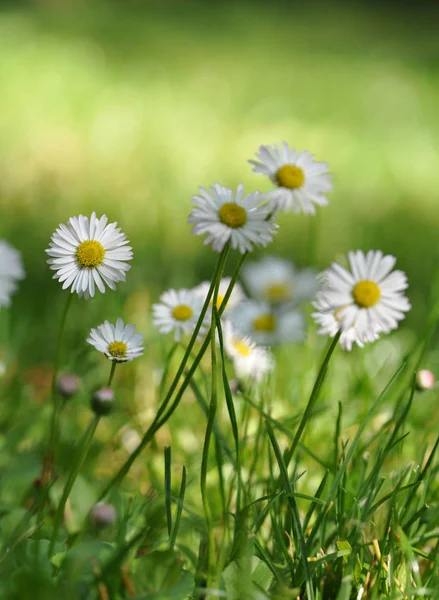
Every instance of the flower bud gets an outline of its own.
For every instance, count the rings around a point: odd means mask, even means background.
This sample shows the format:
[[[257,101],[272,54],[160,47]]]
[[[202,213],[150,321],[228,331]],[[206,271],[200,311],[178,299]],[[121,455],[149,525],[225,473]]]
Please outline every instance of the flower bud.
[[[101,502],[95,504],[90,511],[89,516],[90,522],[93,527],[99,529],[104,528],[111,525],[116,521],[117,517],[117,512],[113,505]]]
[[[60,395],[66,400],[71,398],[75,396],[79,391],[81,383],[81,379],[76,374],[72,373],[61,373],[57,379],[57,389]]]
[[[108,415],[112,411],[114,404],[115,399],[113,390],[109,387],[105,387],[100,389],[96,391],[92,397],[91,402],[91,406],[93,410],[97,415],[102,416]]]
[[[428,390],[433,388],[435,382],[435,378],[432,372],[428,370],[421,370],[416,373],[416,387],[418,391]]]

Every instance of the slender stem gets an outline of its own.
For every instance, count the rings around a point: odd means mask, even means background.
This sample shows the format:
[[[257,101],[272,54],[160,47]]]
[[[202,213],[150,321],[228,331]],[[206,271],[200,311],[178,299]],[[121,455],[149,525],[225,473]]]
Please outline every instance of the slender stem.
[[[113,379],[117,364],[117,361],[113,360],[112,362],[111,360],[111,367],[109,377],[107,384],[108,389],[110,387],[111,387]]]
[[[206,588],[210,588],[212,584],[212,575],[215,568],[215,540],[212,519],[212,513],[210,508],[206,485],[210,442],[214,426],[217,408],[217,369],[216,346],[215,334],[217,313],[216,309],[218,292],[219,280],[215,287],[211,317],[210,341],[211,353],[211,394],[206,431],[203,448],[201,468],[201,475],[200,486],[203,506],[205,514],[208,533],[208,567]]]
[[[54,549],[59,528],[64,515],[65,506],[71,491],[87,455],[96,429],[100,419],[100,415],[96,415],[90,423],[78,447],[79,447],[80,451],[67,480],[55,515],[52,534],[48,556],[52,556]]]
[[[318,373],[309,399],[297,431],[292,443],[285,455],[284,460],[287,469],[301,438],[307,422],[308,422],[317,400],[325,377],[330,360],[341,335],[341,331],[339,331],[332,340],[323,360]]]
[[[54,451],[54,446],[56,442],[59,422],[59,412],[63,406],[58,400],[56,387],[58,374],[61,362],[62,346],[67,318],[68,313],[73,300],[74,294],[69,293],[68,297],[61,319],[60,328],[58,334],[54,363],[54,367],[51,390],[52,415],[49,438],[49,456],[53,457]]]
[[[118,485],[128,473],[133,463],[151,441],[155,434],[168,420],[176,409],[185,391],[189,385],[190,381],[206,351],[209,346],[211,334],[210,329],[193,363],[189,369],[184,379],[182,384],[166,414],[163,414],[177,386],[178,381],[177,376],[179,372],[185,370],[180,367],[157,414],[149,428],[145,433],[139,445],[122,466],[100,495],[99,500],[102,500],[114,486]],[[220,308],[217,313],[219,318],[221,317],[227,304],[247,255],[247,253],[241,256],[223,300]],[[188,346],[183,361],[185,366],[192,349],[193,348]],[[212,294],[215,286],[211,284]]]

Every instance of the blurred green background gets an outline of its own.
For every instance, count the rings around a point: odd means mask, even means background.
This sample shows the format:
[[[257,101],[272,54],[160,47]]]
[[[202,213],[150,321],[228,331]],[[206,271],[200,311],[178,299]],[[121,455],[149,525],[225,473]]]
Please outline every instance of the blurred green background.
[[[281,230],[269,253],[283,255],[304,266],[313,261],[320,269],[351,248],[379,248],[398,257],[398,266],[407,271],[411,285],[409,292],[414,308],[407,323],[417,331],[422,327],[438,256],[439,124],[439,49],[436,24],[439,13],[434,4],[300,2],[146,2],[62,1],[18,2],[0,3],[0,235],[23,251],[28,277],[14,303],[13,314],[19,315],[28,357],[41,352],[41,342],[26,334],[35,320],[48,330],[56,326],[64,295],[51,277],[44,252],[54,227],[76,213],[96,211],[118,221],[133,244],[135,259],[126,284],[75,310],[84,317],[79,335],[83,340],[85,328],[103,318],[115,319],[135,290],[144,307],[169,285],[190,287],[209,275],[216,256],[190,233],[187,218],[192,193],[217,181],[234,187],[242,180],[249,189],[269,189],[269,182],[253,173],[247,162],[260,145],[287,141],[300,150],[308,149],[331,166],[335,189],[329,206],[320,210],[317,219],[289,214],[280,217]],[[44,350],[55,344],[47,333]]]

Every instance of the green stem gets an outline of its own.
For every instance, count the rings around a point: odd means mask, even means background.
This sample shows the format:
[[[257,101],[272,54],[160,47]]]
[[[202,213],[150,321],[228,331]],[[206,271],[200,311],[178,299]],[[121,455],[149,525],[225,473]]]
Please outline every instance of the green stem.
[[[215,334],[217,313],[216,309],[218,292],[219,280],[215,287],[212,312],[211,321],[210,337],[211,341],[210,345],[211,349],[211,396],[205,437],[204,441],[202,457],[200,485],[202,501],[205,514],[208,533],[208,567],[206,588],[210,588],[212,584],[212,575],[215,568],[215,540],[212,519],[212,514],[207,493],[207,474],[210,443],[214,426],[217,408],[217,369],[216,346]]]
[[[102,500],[114,486],[118,485],[128,473],[133,463],[151,441],[155,434],[168,420],[176,409],[178,405],[210,343],[211,334],[210,329],[192,365],[189,369],[182,384],[166,414],[163,414],[177,386],[180,372],[183,372],[186,363],[192,349],[193,343],[186,351],[182,364],[184,363],[183,368],[181,365],[157,414],[149,428],[145,433],[139,445],[116,474],[101,494],[98,500]],[[247,253],[241,256],[231,280],[218,313],[218,317],[221,317],[227,304],[247,255]],[[214,289],[215,275],[211,285],[212,294]],[[207,294],[210,302],[211,295]],[[217,268],[216,273],[219,272]]]
[[[311,415],[319,395],[328,367],[332,355],[341,335],[341,331],[339,331],[332,340],[323,360],[318,373],[309,399],[297,431],[292,443],[285,455],[284,460],[287,469],[299,443],[306,425]]]
[[[74,295],[70,293],[67,300],[61,319],[60,327],[57,340],[54,363],[54,369],[52,381],[51,392],[52,416],[50,429],[48,457],[53,457],[59,426],[59,413],[62,407],[62,403],[58,401],[56,385],[57,385],[57,379],[61,361],[62,343],[63,341],[67,317]]]
[[[49,558],[52,556],[54,549],[59,528],[64,515],[65,506],[73,486],[79,473],[90,448],[94,434],[100,419],[100,415],[96,415],[90,423],[79,445],[80,452],[76,461],[70,473],[64,488],[61,499],[58,505],[54,520],[53,530],[48,554]]]
[[[108,378],[107,386],[108,388],[111,387],[113,379],[117,364],[117,361],[113,360],[112,363],[110,371],[109,380]]]

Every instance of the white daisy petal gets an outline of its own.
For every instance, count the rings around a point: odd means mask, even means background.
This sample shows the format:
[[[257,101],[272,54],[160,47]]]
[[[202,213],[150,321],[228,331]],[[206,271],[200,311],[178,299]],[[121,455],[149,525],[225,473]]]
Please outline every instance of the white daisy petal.
[[[264,196],[270,201],[270,210],[288,212],[292,210],[297,213],[315,214],[315,205],[323,206],[329,203],[324,194],[332,191],[332,185],[327,163],[313,162],[313,156],[306,151],[299,153],[294,149],[290,149],[287,143],[283,142],[282,147],[274,146],[261,146],[256,154],[258,160],[249,160],[253,167],[253,172],[267,175],[277,187]]]
[[[240,378],[247,379],[259,383],[274,369],[274,360],[270,352],[265,348],[256,346],[253,340],[247,336],[241,335],[233,326],[230,321],[226,320],[223,325],[223,337],[225,353],[233,362],[236,374]]]
[[[25,278],[25,273],[20,252],[11,246],[4,240],[0,240],[0,307],[8,307],[11,303],[11,297],[17,288],[17,282]]]
[[[104,214],[99,220],[93,212],[90,219],[82,215],[70,218],[67,225],[61,224],[52,236],[50,246],[46,251],[52,258],[47,261],[51,269],[55,271],[54,278],[63,283],[63,289],[71,287],[71,291],[88,298],[94,296],[96,287],[101,293],[105,293],[105,284],[112,289],[116,288],[116,282],[125,280],[125,274],[131,267],[125,262],[132,259],[132,251],[124,234],[116,227],[116,223],[107,224],[107,218]]]
[[[172,289],[163,293],[160,298],[160,303],[153,305],[153,324],[161,333],[166,334],[173,331],[175,341],[179,341],[182,335],[192,335],[199,318],[204,303],[204,299],[199,293],[194,290],[183,289],[179,290]],[[208,316],[207,314],[200,329],[198,337],[203,336],[208,328]]]
[[[132,361],[133,359],[143,355],[143,334],[130,335],[130,339],[126,339],[125,331],[132,333],[135,329],[135,325],[128,325],[125,327],[122,319],[118,318],[115,326],[106,321],[95,329],[91,329],[90,334],[86,341],[91,345],[104,354],[110,360],[118,362],[125,362]]]
[[[273,215],[269,213],[267,206],[261,206],[261,193],[255,192],[244,196],[242,183],[238,188],[236,195],[229,188],[216,184],[207,190],[200,188],[200,195],[193,195],[193,210],[187,221],[193,225],[192,232],[196,235],[208,234],[203,243],[211,246],[216,252],[221,252],[228,241],[232,249],[237,249],[241,253],[252,251],[254,247],[264,247],[271,241],[277,227],[273,219]]]
[[[390,272],[397,260],[392,256],[383,256],[382,251],[369,251],[366,256],[361,250],[349,253],[350,273],[335,263],[320,277],[320,288],[313,306],[318,310],[312,315],[320,327],[318,332],[332,337],[341,330],[341,343],[343,348],[350,350],[355,342],[361,347],[367,342],[375,341],[381,333],[388,333],[398,327],[399,322],[411,308],[409,301],[403,292],[408,286],[406,275],[400,271]]]
[[[249,336],[257,344],[264,346],[272,346],[278,344],[292,342],[298,343],[303,342],[306,336],[306,329],[304,316],[300,311],[289,308],[282,310],[267,303],[254,300],[244,300],[230,315],[230,319],[234,327],[243,335]]]

